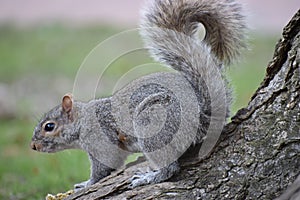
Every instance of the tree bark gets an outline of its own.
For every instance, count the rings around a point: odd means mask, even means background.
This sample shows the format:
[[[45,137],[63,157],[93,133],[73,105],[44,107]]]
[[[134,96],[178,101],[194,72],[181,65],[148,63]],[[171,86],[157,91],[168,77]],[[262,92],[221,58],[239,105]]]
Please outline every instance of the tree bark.
[[[196,199],[280,199],[300,199],[300,180],[295,181],[300,172],[300,70],[299,66],[300,60],[300,9],[284,29],[282,37],[276,46],[273,59],[268,65],[265,78],[250,100],[248,106],[238,111],[230,123],[226,125],[219,142],[209,157],[200,162],[187,164],[183,166],[180,174],[163,183],[145,186],[132,189],[128,188],[130,178],[137,170],[146,166],[145,162],[120,170],[96,184],[73,194],[66,199]],[[289,187],[295,180],[293,185]]]

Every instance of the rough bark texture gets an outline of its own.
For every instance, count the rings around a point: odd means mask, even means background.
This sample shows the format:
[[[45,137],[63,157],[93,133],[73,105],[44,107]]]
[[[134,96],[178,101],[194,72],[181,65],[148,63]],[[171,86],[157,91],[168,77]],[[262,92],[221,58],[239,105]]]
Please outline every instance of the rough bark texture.
[[[138,168],[146,167],[146,162],[116,172],[99,183],[71,195],[66,199],[276,199],[300,199],[300,181],[295,181],[298,176],[300,172],[300,66],[300,11],[298,11],[291,21],[284,29],[282,38],[277,44],[274,56],[267,69],[265,78],[253,96],[247,107],[239,110],[226,127],[223,132],[218,145],[210,156],[201,162],[185,165],[178,176],[174,177],[169,181],[160,184],[150,185],[133,189],[128,189],[129,179]],[[288,188],[294,181],[293,185]]]

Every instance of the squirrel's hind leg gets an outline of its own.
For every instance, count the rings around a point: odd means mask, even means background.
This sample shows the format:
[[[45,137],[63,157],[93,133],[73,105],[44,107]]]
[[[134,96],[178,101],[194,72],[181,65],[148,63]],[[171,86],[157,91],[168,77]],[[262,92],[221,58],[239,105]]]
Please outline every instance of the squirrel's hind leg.
[[[139,172],[134,175],[131,179],[131,183],[128,187],[133,188],[144,185],[158,183],[162,182],[170,178],[175,174],[179,172],[180,168],[178,161],[175,161],[169,165],[158,170],[150,171],[143,173],[144,172]]]

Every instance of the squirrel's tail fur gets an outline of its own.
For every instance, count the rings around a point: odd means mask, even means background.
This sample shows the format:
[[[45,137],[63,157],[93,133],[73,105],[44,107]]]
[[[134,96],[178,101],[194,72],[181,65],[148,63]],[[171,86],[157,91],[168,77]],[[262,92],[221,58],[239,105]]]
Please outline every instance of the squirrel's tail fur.
[[[229,108],[231,101],[231,91],[227,86],[227,80],[222,72],[224,68],[224,64],[229,64],[240,55],[241,49],[247,46],[244,44],[246,28],[241,6],[233,0],[148,0],[148,3],[142,11],[141,34],[150,52],[155,59],[165,64],[182,73],[194,87],[197,94],[202,113],[205,113],[199,118],[203,127],[209,120],[214,119],[215,124],[221,124],[221,130],[225,122],[225,118],[229,116]],[[197,34],[199,23],[202,23],[205,28],[206,34],[203,40],[200,41]],[[206,132],[204,127],[200,132]]]
[[[149,1],[143,11],[141,24],[142,33],[154,57],[168,64],[173,64],[168,62],[172,59],[172,54],[178,56],[185,58],[186,54],[194,54],[192,47],[199,44],[199,42],[195,43],[192,39],[197,39],[197,32],[199,23],[202,23],[205,28],[206,34],[204,39],[201,44],[202,48],[206,48],[207,53],[214,56],[219,61],[225,64],[230,64],[236,57],[240,55],[241,48],[245,47],[244,39],[246,27],[240,4],[236,3],[235,0],[157,0]],[[190,40],[185,40],[176,33],[181,33],[191,37]],[[152,30],[143,28],[153,28]],[[176,57],[174,61],[180,59]],[[177,66],[171,65],[172,68]]]

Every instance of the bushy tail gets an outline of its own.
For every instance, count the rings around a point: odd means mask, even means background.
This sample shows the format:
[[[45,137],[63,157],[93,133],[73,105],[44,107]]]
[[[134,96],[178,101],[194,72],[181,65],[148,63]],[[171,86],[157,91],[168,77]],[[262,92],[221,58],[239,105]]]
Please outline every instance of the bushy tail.
[[[207,51],[206,54],[215,56],[218,60],[225,64],[230,64],[236,57],[240,55],[241,48],[245,47],[244,39],[246,26],[240,5],[233,0],[153,0],[148,3],[143,11],[141,24],[142,30],[142,34],[147,42],[147,46],[151,48],[154,57],[170,64],[169,61],[173,55],[167,55],[166,52],[173,51],[173,54],[180,54],[175,56],[185,57],[184,53],[195,54],[193,47],[200,45]],[[204,25],[206,33],[205,37],[201,44],[199,42],[195,43],[193,39],[197,39],[197,33],[199,22]],[[185,41],[178,33],[181,33],[192,38]],[[144,29],[150,27],[154,29]],[[187,60],[188,64],[192,62]],[[203,55],[204,59],[207,55]]]
[[[214,126],[215,125],[221,124],[220,129],[222,129],[225,122],[225,118],[229,115],[228,109],[231,101],[230,92],[226,87],[227,81],[222,73],[224,64],[229,64],[240,55],[241,49],[245,47],[244,36],[246,28],[244,18],[242,14],[241,6],[233,0],[149,0],[142,13],[141,30],[141,34],[145,41],[147,47],[154,58],[160,62],[164,63],[183,74],[195,88],[203,115],[200,120],[206,120],[206,122],[200,122],[201,125],[209,123]],[[206,34],[204,40],[200,41],[197,34],[199,23],[202,23],[205,28]],[[207,131],[201,130],[203,132]]]

